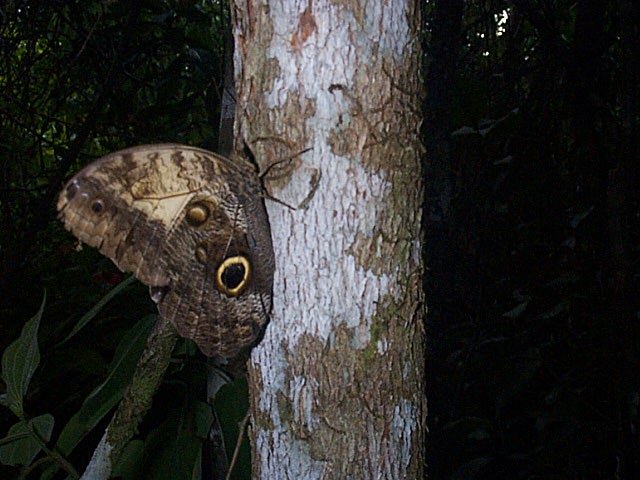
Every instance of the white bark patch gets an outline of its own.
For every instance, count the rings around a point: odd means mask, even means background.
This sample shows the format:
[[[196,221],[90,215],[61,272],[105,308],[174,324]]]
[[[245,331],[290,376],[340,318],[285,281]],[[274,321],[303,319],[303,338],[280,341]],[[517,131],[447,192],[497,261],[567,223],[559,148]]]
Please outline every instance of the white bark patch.
[[[350,12],[342,11],[336,6],[326,3],[314,4],[313,16],[317,30],[307,38],[302,49],[297,53],[290,42],[298,27],[297,23],[291,23],[291,10],[295,11],[295,16],[299,18],[307,7],[307,2],[282,0],[269,3],[274,30],[272,42],[267,51],[267,56],[278,60],[282,75],[274,81],[274,89],[266,94],[268,108],[282,107],[290,94],[300,91],[301,102],[309,91],[314,97],[319,93],[324,94],[316,97],[319,103],[326,98],[330,84],[349,84],[354,74],[355,52],[345,47],[351,43],[349,36],[351,29],[360,30]],[[337,23],[341,23],[343,28],[334,28]],[[332,120],[330,116],[325,120]]]
[[[307,210],[292,211],[278,204],[268,204],[277,265],[274,286],[283,288],[274,294],[274,321],[270,323],[262,344],[256,348],[253,358],[256,363],[261,363],[262,346],[269,350],[282,352],[280,358],[271,355],[271,368],[261,369],[263,384],[275,387],[263,389],[259,402],[260,409],[270,413],[274,425],[280,425],[281,420],[278,405],[274,403],[273,391],[289,392],[291,396],[302,395],[296,382],[286,387],[284,371],[286,363],[284,345],[291,353],[303,335],[314,335],[323,343],[329,340],[332,329],[341,323],[354,330],[352,345],[354,349],[366,348],[370,341],[371,326],[378,302],[383,301],[397,281],[397,271],[379,275],[358,265],[353,255],[347,253],[358,232],[371,236],[378,216],[384,208],[382,201],[387,187],[383,172],[373,175],[343,158],[333,156],[322,145],[318,145],[332,161],[326,162],[331,168],[323,169],[320,185]],[[295,421],[303,418],[310,428],[315,422],[312,412],[313,402],[311,389],[306,389],[304,401],[293,401]],[[284,201],[295,203],[295,199],[303,198],[309,193],[298,188],[306,182],[296,182],[279,195]],[[288,227],[293,223],[304,223],[304,227],[292,234]],[[337,189],[344,194],[337,199],[328,195]],[[387,345],[383,342],[378,344],[378,353],[385,353]],[[358,199],[364,191],[369,201],[365,203]]]
[[[368,455],[369,463],[372,467],[371,478],[380,479],[395,479],[406,478],[406,468],[410,461],[412,435],[417,427],[416,423],[412,419],[416,419],[417,409],[410,402],[404,399],[400,399],[399,403],[395,406],[389,432],[381,441],[369,445]],[[374,438],[380,435],[370,424],[370,436]],[[381,461],[381,459],[393,459],[393,461]]]
[[[407,20],[407,4],[403,2],[399,7],[391,9],[384,5],[384,2],[378,2],[374,1],[367,4],[368,9],[370,8],[366,17],[367,26],[367,30],[375,31],[377,29],[379,36],[380,53],[384,55],[391,55],[397,59],[402,59],[405,46],[409,43],[410,35],[409,26]]]
[[[108,428],[107,428],[101,440],[96,448],[90,461],[81,478],[81,480],[106,480],[111,477],[112,469],[111,455],[114,447],[107,442],[107,438]]]
[[[298,26],[290,22],[292,8],[300,17],[307,6],[306,2],[275,1],[269,4],[275,33],[267,56],[278,60],[281,76],[275,79],[273,89],[265,94],[269,106],[276,109],[284,106],[289,96],[301,89],[314,94],[316,113],[307,122],[307,130],[315,132],[313,151],[302,157],[304,165],[297,172],[287,188],[277,193],[278,198],[295,206],[310,194],[308,179],[313,171],[320,171],[320,182],[306,209],[292,211],[278,204],[267,202],[277,263],[275,287],[284,289],[275,293],[274,318],[278,319],[268,327],[265,342],[281,338],[292,352],[303,334],[315,335],[326,342],[334,325],[342,323],[357,330],[353,343],[353,348],[365,348],[369,343],[371,322],[378,301],[387,295],[391,286],[395,284],[397,273],[377,275],[359,266],[353,256],[346,253],[359,233],[370,237],[384,208],[384,200],[389,188],[384,171],[369,172],[356,162],[333,154],[327,144],[327,139],[337,126],[340,115],[348,118],[351,105],[345,96],[329,90],[330,85],[352,85],[355,73],[355,51],[346,47],[353,41],[352,35],[355,31],[358,48],[369,44],[366,38],[357,39],[362,28],[351,14],[331,4],[314,5],[314,18],[318,29],[307,40],[301,52],[296,52],[290,42]],[[282,391],[288,390],[281,382],[285,378],[275,373],[278,369],[263,369],[264,383],[278,385]],[[275,423],[278,413],[267,397],[271,394],[266,389],[259,405],[273,414]],[[304,227],[291,234],[290,225],[304,223]],[[393,17],[384,17],[383,22],[392,21]],[[304,100],[304,92],[298,93]]]
[[[367,2],[361,25],[350,11],[343,9],[337,4],[312,2],[316,31],[307,38],[302,49],[297,53],[291,42],[298,25],[290,21],[292,15],[299,18],[310,4],[304,1],[279,0],[269,3],[274,30],[272,41],[267,51],[267,57],[277,59],[281,70],[281,76],[275,79],[273,90],[267,93],[267,106],[274,109],[285,105],[288,95],[301,89],[301,100],[306,96],[306,92],[312,92],[319,104],[319,110],[331,111],[321,103],[329,98],[328,89],[331,84],[339,84],[352,88],[356,64],[356,49],[360,58],[370,58],[376,55],[389,55],[396,59],[402,59],[405,48],[409,42],[410,32],[407,20],[407,4],[403,2],[398,8],[389,8],[379,1]],[[372,50],[371,37],[377,37],[376,54]],[[335,117],[321,117],[330,120]],[[316,96],[316,92],[325,94]]]
[[[289,324],[283,334],[292,350],[303,333],[310,333],[326,340],[334,323],[344,323],[350,327],[362,326],[362,319],[368,324],[374,313],[377,300],[387,294],[395,279],[386,275],[376,276],[356,265],[355,259],[345,253],[359,232],[370,237],[382,211],[388,187],[383,170],[374,175],[353,161],[334,155],[327,145],[327,139],[337,126],[340,115],[347,117],[351,105],[343,96],[330,91],[330,85],[352,85],[355,72],[355,51],[346,47],[354,41],[353,33],[362,31],[352,14],[328,3],[314,4],[314,18],[318,29],[308,39],[300,53],[294,51],[290,42],[298,26],[290,22],[292,8],[300,17],[307,6],[306,2],[279,1],[269,3],[274,25],[274,36],[267,55],[278,60],[281,76],[275,79],[273,90],[265,94],[271,108],[282,108],[289,97],[300,89],[314,94],[316,114],[307,120],[307,129],[315,133],[312,155],[303,156],[305,166],[296,173],[301,176],[313,170],[320,171],[321,179],[316,192],[307,209],[293,212],[279,205],[268,205],[277,259],[278,251],[287,253],[276,273],[275,285],[285,285],[286,291],[276,293],[276,300],[281,293],[297,299],[296,303],[308,306],[302,317]],[[284,201],[296,205],[309,194],[309,182],[295,177],[288,187],[277,195]],[[293,223],[305,223],[304,238],[292,237],[289,230]],[[369,328],[364,328],[355,347],[365,347],[369,339]],[[276,302],[274,314],[278,318],[288,318],[285,306]],[[297,284],[299,279],[317,278],[314,284]],[[359,48],[370,44],[364,37],[357,42]],[[330,195],[334,192],[342,193],[338,198]]]
[[[284,333],[292,350],[304,333],[317,336],[323,341],[327,340],[333,327],[342,323],[352,328],[366,323],[367,328],[375,312],[376,302],[389,293],[389,288],[395,281],[395,271],[392,277],[387,274],[378,275],[358,265],[354,256],[347,253],[358,233],[371,237],[376,220],[384,206],[380,203],[387,187],[383,174],[373,175],[343,158],[332,155],[319,143],[317,149],[326,151],[322,158],[330,158],[328,169],[318,166],[322,171],[322,178],[315,195],[305,210],[291,211],[278,205],[271,205],[270,216],[276,252],[281,247],[284,256],[276,274],[275,284],[285,285],[284,293],[297,301],[288,305],[276,303],[275,316],[286,319],[295,313],[295,321],[288,324]],[[308,192],[304,190],[306,183],[296,183],[281,192],[286,202],[304,198]],[[303,222],[303,229],[298,229],[299,237],[289,231],[290,225]],[[369,340],[368,327],[365,336],[356,347],[363,348]],[[357,198],[363,191],[370,200],[364,203]],[[343,192],[339,198],[332,197],[331,192]],[[300,312],[299,305],[308,306]],[[287,307],[292,308],[292,312],[286,312]]]
[[[272,480],[285,480],[296,479],[313,480],[326,478],[324,473],[323,462],[311,461],[307,444],[292,441],[289,434],[283,430],[276,432],[267,432],[263,430],[259,432],[256,437],[256,447],[258,451],[263,452],[261,467],[261,478]],[[271,445],[273,438],[277,438],[279,451],[277,456],[269,456],[268,452],[272,449]],[[302,461],[305,459],[309,459],[309,461]]]
[[[398,405],[395,407],[391,427],[390,437],[391,441],[391,451],[401,454],[400,461],[393,465],[395,472],[391,478],[400,478],[405,466],[409,464],[410,458],[412,436],[417,426],[414,420],[418,416],[417,407],[405,399],[401,399]]]

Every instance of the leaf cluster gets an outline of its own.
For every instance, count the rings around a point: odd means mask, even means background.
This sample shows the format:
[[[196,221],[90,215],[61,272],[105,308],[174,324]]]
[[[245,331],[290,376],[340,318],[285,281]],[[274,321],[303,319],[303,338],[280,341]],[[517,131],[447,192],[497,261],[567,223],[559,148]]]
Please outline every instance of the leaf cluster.
[[[75,240],[55,220],[55,200],[67,176],[95,158],[122,147],[152,142],[180,142],[214,149],[217,141],[224,49],[222,34],[229,25],[224,3],[208,1],[135,1],[129,2],[61,0],[3,2],[0,15],[0,223],[11,228],[0,229],[0,351],[4,351],[1,390],[3,407],[0,411],[0,478],[73,478],[84,469],[112,413],[127,386],[154,319],[155,307],[143,286],[124,279],[111,262],[89,248],[78,253]],[[211,408],[203,402],[208,368],[185,343],[176,351],[182,361],[173,363],[153,407],[116,473],[124,478],[140,478],[141,468],[149,478],[191,478],[199,469],[200,448],[211,420]],[[239,406],[224,427],[235,432]],[[24,324],[42,302],[42,291],[49,293],[36,317]]]

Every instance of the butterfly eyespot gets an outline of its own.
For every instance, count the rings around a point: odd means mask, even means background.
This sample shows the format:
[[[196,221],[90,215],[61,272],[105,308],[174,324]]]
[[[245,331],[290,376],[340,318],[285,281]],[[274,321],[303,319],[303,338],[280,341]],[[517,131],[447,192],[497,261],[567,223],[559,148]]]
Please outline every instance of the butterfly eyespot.
[[[98,213],[98,214],[102,212],[104,208],[104,204],[102,200],[99,199],[94,201],[91,205],[91,209],[94,213]]]
[[[72,200],[79,189],[77,183],[73,182],[71,183],[70,183],[66,190],[66,196],[67,200]]]
[[[229,296],[234,297],[242,293],[246,286],[250,276],[250,264],[247,258],[240,256],[236,256],[225,259],[216,271],[216,285],[220,291]]]
[[[205,243],[201,243],[196,246],[195,253],[197,259],[200,263],[204,264],[207,262],[208,256],[207,250],[207,246]]]
[[[209,217],[211,213],[209,208],[206,204],[202,202],[198,202],[188,207],[186,215],[187,221],[193,226],[200,226],[206,222]]]

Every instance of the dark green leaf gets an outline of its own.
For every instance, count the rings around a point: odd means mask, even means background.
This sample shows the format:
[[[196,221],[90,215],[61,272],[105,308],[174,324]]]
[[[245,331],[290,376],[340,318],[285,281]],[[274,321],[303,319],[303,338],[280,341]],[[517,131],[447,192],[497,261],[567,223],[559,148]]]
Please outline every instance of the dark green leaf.
[[[515,307],[507,312],[503,313],[502,317],[505,317],[514,319],[519,317],[523,314],[527,307],[529,303],[528,299],[519,304]]]
[[[201,402],[195,402],[185,411],[176,411],[158,428],[149,435],[145,444],[145,478],[152,480],[158,480],[170,478],[174,480],[191,480],[200,457],[202,444],[213,418],[208,404]]]
[[[41,305],[36,315],[25,324],[19,338],[7,347],[2,357],[2,375],[7,387],[5,402],[17,417],[23,418],[23,398],[27,391],[32,376],[40,362],[40,355],[37,340],[37,334],[46,299],[46,292]]]
[[[577,228],[579,224],[593,212],[594,208],[593,204],[592,206],[591,206],[587,209],[575,215],[571,218],[570,224],[573,229]]]
[[[138,360],[146,344],[146,340],[155,322],[155,316],[148,316],[136,323],[125,336],[116,350],[114,358],[110,366],[108,375],[104,382],[100,385],[88,396],[80,409],[65,426],[61,433],[56,446],[63,455],[68,455],[89,431],[90,432],[119,401],[130,382]]]
[[[13,425],[9,430],[7,436],[0,443],[4,443],[0,447],[0,462],[6,465],[16,466],[19,465],[29,465],[41,450],[41,443],[33,435],[38,435],[41,441],[46,442],[50,440],[51,434],[54,424],[54,418],[51,414],[46,414],[27,421],[21,421]]]
[[[123,290],[134,282],[137,279],[132,275],[121,282],[111,290],[102,298],[86,313],[81,317],[72,330],[59,344],[62,345],[73,337],[93,319],[107,303]]]
[[[223,434],[226,449],[228,456],[232,455],[238,440],[239,433],[244,437],[241,442],[237,462],[234,468],[234,478],[251,478],[251,454],[246,430],[242,432],[239,432],[239,426],[242,422],[249,407],[248,397],[248,389],[246,377],[241,377],[232,382],[225,384],[216,395],[215,400],[215,409]]]
[[[120,459],[117,464],[113,469],[112,476],[124,480],[135,480],[143,478],[143,462],[144,442],[138,439],[135,439],[128,443],[124,450]]]
[[[490,463],[491,459],[484,457],[478,457],[460,466],[457,471],[452,474],[452,480],[470,480],[478,477],[479,473]]]

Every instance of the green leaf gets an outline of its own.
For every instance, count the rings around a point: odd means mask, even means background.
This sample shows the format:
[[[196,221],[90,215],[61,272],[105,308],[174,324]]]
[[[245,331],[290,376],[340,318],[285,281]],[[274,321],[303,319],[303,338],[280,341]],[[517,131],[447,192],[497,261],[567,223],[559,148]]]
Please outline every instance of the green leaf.
[[[136,439],[129,442],[126,446],[118,462],[111,473],[112,477],[124,480],[136,480],[142,478],[144,474],[143,467],[143,463],[144,441]]]
[[[65,457],[73,450],[86,434],[90,432],[120,400],[132,377],[138,361],[146,344],[146,341],[155,321],[155,316],[151,315],[142,319],[131,328],[124,337],[117,348],[106,379],[88,395],[80,409],[69,421],[60,434],[56,447]]]
[[[524,312],[528,306],[529,302],[529,299],[526,299],[526,300],[522,302],[515,307],[509,311],[502,314],[503,317],[514,319],[520,317]]]
[[[467,462],[462,464],[451,476],[452,480],[471,480],[479,477],[484,468],[488,466],[491,462],[491,458],[487,457],[477,457]]]
[[[214,407],[222,430],[227,454],[230,457],[234,451],[239,435],[243,436],[240,446],[237,462],[233,470],[234,478],[251,478],[251,456],[249,442],[246,430],[239,432],[239,426],[244,418],[249,407],[248,397],[249,397],[246,377],[240,377],[232,382],[228,383],[222,387],[215,397]]]
[[[479,131],[475,128],[468,126],[463,126],[456,130],[450,134],[454,137],[472,135],[477,135]]]
[[[580,223],[592,213],[594,209],[593,205],[586,210],[579,213],[572,217],[571,221],[570,219],[570,224],[573,229],[576,229]]]
[[[19,418],[24,418],[23,405],[23,399],[28,389],[29,383],[40,361],[40,355],[37,340],[37,334],[40,320],[42,316],[46,300],[46,291],[41,306],[36,315],[25,324],[19,338],[8,346],[2,356],[2,376],[6,384],[7,393],[3,401]]]
[[[16,466],[19,465],[30,465],[41,449],[42,442],[46,442],[50,440],[54,424],[54,417],[48,413],[27,421],[21,421],[15,424],[10,428],[6,437],[0,441],[0,462],[6,465]],[[39,439],[35,438],[34,435],[38,435]]]
[[[116,286],[111,290],[102,298],[86,313],[80,318],[70,333],[61,341],[59,345],[62,345],[73,337],[93,319],[107,303],[123,290],[134,282],[137,279],[132,275],[131,275]]]
[[[209,405],[203,402],[189,402],[190,408],[185,411],[174,411],[168,419],[149,435],[145,443],[145,461],[144,471],[148,480],[159,480],[169,478],[173,480],[191,480],[196,463],[200,457],[201,447],[213,419],[212,413]]]

